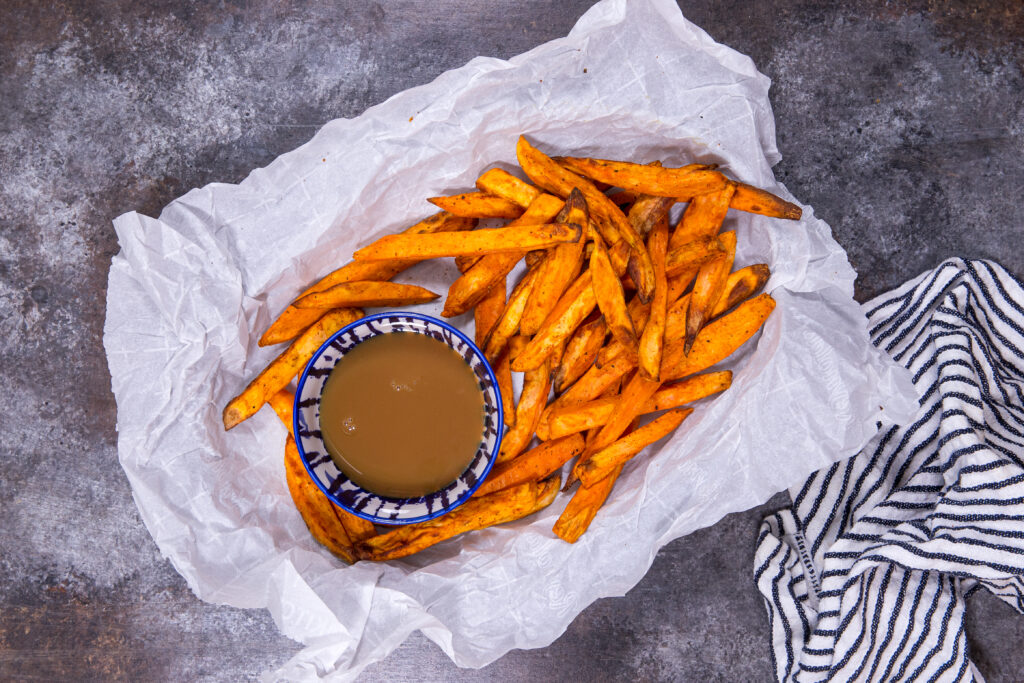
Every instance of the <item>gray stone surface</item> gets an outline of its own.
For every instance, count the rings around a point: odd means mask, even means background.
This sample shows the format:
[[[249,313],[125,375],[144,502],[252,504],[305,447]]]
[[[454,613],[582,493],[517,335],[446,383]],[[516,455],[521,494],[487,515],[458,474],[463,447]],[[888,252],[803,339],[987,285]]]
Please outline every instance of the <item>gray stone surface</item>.
[[[567,32],[590,1],[407,0],[387,3],[242,0],[215,3],[150,0],[6,1],[0,5],[0,397],[0,679],[247,680],[291,657],[299,646],[280,634],[266,613],[200,603],[158,551],[141,523],[115,454],[115,409],[101,343],[107,268],[118,247],[109,221],[128,209],[154,215],[174,197],[211,181],[233,182],[308,139],[326,120],[351,115],[480,54],[507,58]],[[772,78],[783,182],[832,226],[858,272],[857,298],[874,296],[952,255],[993,258],[1024,276],[1020,239],[1024,228],[1024,12],[1017,1],[976,4],[952,0],[817,3],[794,0],[760,3],[683,0],[681,9],[715,38],[747,54]],[[736,515],[663,548],[647,577],[626,596],[591,605],[550,648],[511,653],[483,671],[460,671],[427,639],[416,636],[366,674],[366,679],[419,680],[770,680],[767,620],[749,575],[759,516],[786,503],[778,496],[760,509]],[[1024,619],[983,594],[969,608],[972,654],[990,682],[1024,678]]]

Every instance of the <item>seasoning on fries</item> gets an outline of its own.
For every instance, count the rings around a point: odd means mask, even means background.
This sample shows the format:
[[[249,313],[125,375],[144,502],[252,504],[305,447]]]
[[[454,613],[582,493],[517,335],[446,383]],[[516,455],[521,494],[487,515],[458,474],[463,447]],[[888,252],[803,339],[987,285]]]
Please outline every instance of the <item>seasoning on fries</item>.
[[[759,293],[771,275],[766,263],[736,266],[737,234],[721,229],[730,209],[790,220],[800,219],[801,208],[767,192],[728,177],[711,164],[676,166],[546,154],[521,137],[515,149],[525,180],[502,167],[480,173],[474,191],[428,199],[443,210],[397,234],[385,236],[354,252],[353,260],[302,291],[262,335],[259,344],[292,343],[224,408],[223,423],[229,430],[269,403],[290,431],[293,396],[288,387],[318,347],[337,330],[363,316],[360,307],[414,305],[439,296],[417,285],[389,283],[389,279],[426,259],[455,257],[460,274],[445,295],[444,316],[473,312],[476,342],[493,366],[504,404],[506,429],[495,465],[469,501],[441,517],[388,530],[339,509],[306,476],[292,435],[285,442],[285,467],[289,492],[314,538],[345,562],[399,559],[454,536],[528,516],[552,503],[559,492],[562,470],[568,466],[567,490],[579,482],[552,531],[570,544],[578,540],[598,515],[625,466],[651,444],[673,433],[695,409],[693,403],[729,389],[733,373],[712,369],[759,331],[776,305],[769,294]],[[514,403],[512,372],[525,373],[518,403]],[[669,212],[676,203],[687,204],[676,226],[669,225]],[[479,219],[508,221],[502,227],[476,228]],[[523,261],[526,273],[511,283],[507,278]]]

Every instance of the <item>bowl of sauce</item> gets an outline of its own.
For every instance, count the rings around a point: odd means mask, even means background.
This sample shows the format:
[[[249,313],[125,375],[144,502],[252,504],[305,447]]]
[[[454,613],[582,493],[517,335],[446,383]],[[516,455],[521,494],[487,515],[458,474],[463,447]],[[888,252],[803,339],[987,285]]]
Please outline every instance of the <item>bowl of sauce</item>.
[[[332,501],[352,513],[381,524],[404,524],[424,521],[441,515],[466,502],[488,473],[498,453],[503,429],[501,399],[493,371],[480,350],[460,331],[438,319],[416,313],[390,312],[366,316],[335,333],[314,355],[299,379],[294,410],[294,430],[301,459],[314,482]]]

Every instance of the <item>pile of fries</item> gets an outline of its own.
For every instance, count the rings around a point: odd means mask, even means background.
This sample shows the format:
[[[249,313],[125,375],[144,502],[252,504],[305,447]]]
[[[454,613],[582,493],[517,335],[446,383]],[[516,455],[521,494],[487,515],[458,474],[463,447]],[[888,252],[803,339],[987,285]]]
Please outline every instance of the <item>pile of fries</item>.
[[[262,335],[261,346],[291,341],[291,345],[223,409],[224,426],[230,429],[269,403],[291,431],[293,396],[288,386],[323,342],[337,330],[362,316],[361,306],[405,306],[435,300],[438,295],[420,287],[387,282],[393,276],[426,259],[454,257],[461,276],[449,287],[442,316],[474,312],[476,341],[493,366],[503,400],[507,428],[496,463],[471,500],[444,516],[423,523],[380,528],[335,506],[306,475],[292,433],[286,444],[285,461],[290,493],[314,537],[344,561],[398,559],[461,533],[521,518],[548,506],[561,491],[575,491],[552,531],[572,543],[584,533],[610,493],[626,462],[677,428],[693,410],[686,405],[730,387],[730,371],[704,372],[733,353],[760,328],[776,304],[768,294],[758,294],[770,275],[767,264],[754,264],[734,270],[736,234],[720,231],[729,208],[784,219],[799,219],[800,208],[767,192],[727,178],[713,166],[696,164],[675,168],[587,158],[549,157],[521,137],[516,152],[526,181],[495,167],[477,179],[478,191],[428,200],[443,210],[396,235],[388,235],[355,252],[353,260],[305,290]],[[524,259],[527,271],[506,296],[507,275]],[[670,228],[670,210],[677,201],[688,204],[676,226]],[[505,227],[476,229],[479,219],[509,219]],[[513,400],[512,372],[524,373],[519,402]],[[562,488],[562,466],[575,458]]]

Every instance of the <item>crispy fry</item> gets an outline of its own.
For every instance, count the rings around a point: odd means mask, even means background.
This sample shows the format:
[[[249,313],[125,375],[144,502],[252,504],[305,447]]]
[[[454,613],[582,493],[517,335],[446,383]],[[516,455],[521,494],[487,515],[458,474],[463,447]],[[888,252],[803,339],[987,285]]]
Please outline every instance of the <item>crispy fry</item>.
[[[419,259],[365,262],[351,262],[329,274],[305,290],[299,297],[315,292],[322,291],[342,282],[372,280],[388,280],[410,267],[419,263]],[[267,346],[291,340],[319,319],[321,311],[307,309],[303,310],[291,305],[282,312],[259,340],[259,346]],[[472,229],[478,222],[474,219],[462,218],[442,211],[406,229],[402,234],[427,234],[437,232],[457,232]]]
[[[587,529],[608,496],[622,468],[621,465],[602,481],[588,487],[579,487],[554,525],[553,532],[568,543],[575,543]]]
[[[591,283],[598,306],[613,337],[628,348],[636,349],[637,343],[636,333],[627,307],[621,282],[615,273],[602,242],[597,238],[594,251],[590,260]]]
[[[550,223],[480,230],[459,234],[440,233],[425,235],[386,235],[373,243],[356,251],[352,256],[356,261],[404,258],[415,258],[422,259],[480,254],[519,252],[548,247],[562,243],[579,241],[581,232],[578,226]]]
[[[585,453],[577,460],[564,486],[569,487],[577,480],[582,467],[592,455],[610,445],[622,435],[633,420],[639,416],[644,406],[653,396],[660,386],[659,382],[646,379],[638,371],[630,380],[623,390],[608,420],[593,439],[588,442]]]
[[[591,273],[586,271],[579,276],[562,297],[524,351],[513,362],[512,367],[514,371],[523,372],[537,367],[548,358],[556,348],[563,345],[579,325],[596,306],[596,301],[591,283]],[[534,269],[530,273],[538,272]]]
[[[649,235],[648,246],[655,272],[656,287],[649,309],[649,313],[640,338],[638,354],[638,367],[645,377],[654,380],[659,380],[660,364],[663,347],[668,298],[668,284],[665,267],[667,253],[668,233],[667,216],[656,224]]]
[[[474,309],[474,341],[478,347],[483,348],[487,337],[490,332],[501,318],[506,304],[506,284],[502,282],[495,285]]]
[[[223,423],[226,429],[230,429],[251,416],[274,394],[284,388],[305,365],[315,352],[333,333],[362,316],[360,309],[340,309],[335,311],[329,311],[303,333],[281,354],[273,361],[236,397],[227,404],[223,412]]]
[[[549,250],[549,255],[542,266],[542,270],[531,292],[529,300],[521,322],[521,330],[523,334],[531,335],[535,334],[567,288],[577,277],[582,269],[584,249],[588,232],[589,217],[586,202],[579,190],[575,188],[571,192],[563,208],[556,221],[580,226],[584,234],[577,243],[559,245]]]
[[[551,384],[551,373],[549,363],[546,361],[538,367],[525,373],[520,399],[516,409],[516,424],[504,435],[496,463],[503,463],[516,457],[527,447],[535,434],[540,417],[547,403]]]
[[[485,257],[477,255],[464,255],[462,256],[455,257],[455,264],[460,273],[464,274],[481,259]],[[365,262],[369,264],[373,262]]]
[[[742,303],[731,312],[710,323],[701,330],[689,354],[684,354],[682,340],[674,339],[666,345],[662,363],[661,374],[664,381],[681,378],[708,368],[730,355],[751,337],[763,324],[775,307],[775,301],[767,294],[762,294]]]
[[[539,510],[553,502],[559,487],[558,477],[554,477],[541,482],[529,482],[479,498],[473,498],[449,513],[428,521],[402,526],[356,545],[359,558],[380,561],[402,558],[468,531],[481,529],[519,519]]]
[[[316,486],[310,478],[303,465],[294,439],[290,435],[286,442],[284,458],[287,485],[293,501],[301,515],[314,539],[344,561],[350,564],[356,561],[356,555],[351,541],[343,524],[335,513],[336,507]]]
[[[635,429],[625,436],[591,456],[582,466],[578,476],[583,487],[590,487],[596,485],[646,447],[672,432],[693,412],[692,408],[670,410],[646,425]]]
[[[548,421],[553,411],[563,408],[579,405],[598,398],[611,387],[616,385],[629,372],[634,369],[636,365],[635,360],[624,354],[603,367],[591,366],[577,382],[555,399],[543,412],[537,429],[538,433],[545,432],[549,427],[543,424]]]
[[[682,244],[670,249],[666,257],[666,276],[671,277],[676,276],[692,268],[698,268],[705,263],[723,254],[725,250],[721,240],[717,237],[704,237]]]
[[[489,333],[485,341],[484,354],[490,363],[500,356],[508,341],[517,330],[529,294],[537,275],[537,270],[530,270],[513,290],[508,299],[501,317]]]
[[[673,384],[662,387],[649,399],[645,402],[639,413],[641,415],[682,406],[725,390],[731,385],[732,371],[719,371],[690,377]],[[555,439],[604,425],[611,417],[618,400],[618,396],[605,399],[597,399],[580,405],[556,408],[547,415],[547,439]]]
[[[509,354],[507,352],[500,354],[496,361],[492,363],[502,403],[503,420],[507,429],[515,425],[515,415],[514,396]]]
[[[586,199],[594,225],[611,247],[621,239],[628,245],[628,269],[642,297],[646,302],[653,295],[654,279],[653,269],[642,239],[619,208],[589,181],[569,171],[531,145],[524,137],[520,137],[517,146],[517,156],[524,171],[536,184],[559,196],[566,197],[574,187],[579,189]]]
[[[670,239],[669,246],[670,251],[685,243],[700,239],[714,236],[719,232],[726,215],[735,192],[735,185],[731,183],[725,187],[715,192],[694,197],[691,201]]]
[[[575,172],[592,179],[602,181],[614,186],[650,195],[677,198],[687,198],[719,190],[727,184],[727,179],[719,172],[695,165],[678,168],[669,168],[626,162],[587,158],[565,157],[562,162]]]
[[[764,190],[742,183],[735,183],[736,190],[731,202],[730,207],[738,210],[778,218],[793,220],[800,220],[803,210],[798,206],[782,199]]]
[[[719,240],[725,250],[724,254],[702,265],[694,283],[687,315],[684,345],[684,353],[688,353],[700,329],[711,316],[726,287],[729,274],[732,268],[736,247],[736,236],[734,230],[719,235]]]
[[[483,255],[451,285],[448,291],[442,316],[451,317],[465,313],[478,303],[495,284],[504,280],[525,252],[518,252]],[[549,194],[542,194],[533,202],[520,219],[510,222],[508,228],[528,223],[545,223],[555,217],[565,205],[563,201]],[[539,250],[540,255],[545,255],[547,251]]]
[[[474,493],[472,497],[481,497],[522,483],[544,479],[561,468],[566,462],[583,451],[584,441],[580,435],[574,434],[563,438],[546,442],[507,462],[495,465],[488,477]]]
[[[518,218],[523,212],[523,207],[517,203],[496,195],[482,192],[471,192],[458,195],[428,198],[429,202],[442,209],[454,215],[471,218],[504,218],[509,219]]]
[[[652,228],[660,222],[668,219],[669,211],[675,202],[674,198],[666,198],[649,195],[639,195],[631,207],[628,216],[629,220],[639,234],[646,237]]]
[[[755,294],[763,288],[770,276],[770,270],[767,264],[755,264],[733,272],[728,277],[725,288],[725,292],[721,297],[712,314],[713,318],[721,315],[751,296]]]
[[[541,194],[541,190],[499,168],[492,168],[481,175],[476,182],[476,186],[482,191],[503,197],[523,207],[528,207]]]
[[[597,319],[590,323],[581,325],[569,340],[561,362],[554,374],[553,385],[556,393],[560,393],[579,378],[593,363],[602,345],[607,331],[607,327],[602,319]]]
[[[419,286],[375,281],[344,282],[323,291],[311,293],[298,299],[294,304],[299,309],[326,309],[350,307],[400,306],[426,303],[436,299],[439,295]]]

